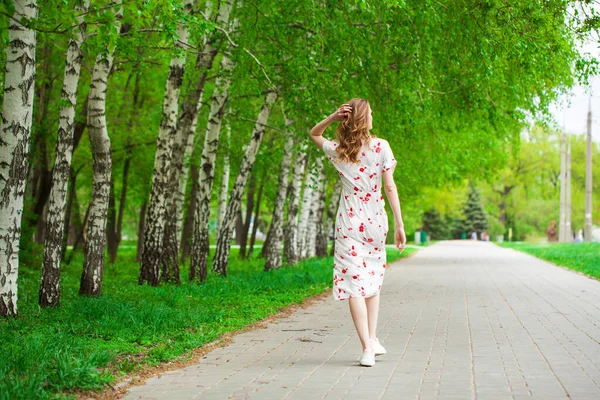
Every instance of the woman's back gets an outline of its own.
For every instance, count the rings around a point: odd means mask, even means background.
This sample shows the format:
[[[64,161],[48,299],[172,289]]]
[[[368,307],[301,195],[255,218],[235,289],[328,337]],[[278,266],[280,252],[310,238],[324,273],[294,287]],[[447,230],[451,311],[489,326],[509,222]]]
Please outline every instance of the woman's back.
[[[384,139],[376,138],[372,138],[368,143],[364,144],[358,154],[359,163],[351,163],[340,160],[339,155],[336,150],[340,144],[335,141],[326,140],[323,144],[323,150],[338,172],[343,183],[342,199],[349,200],[356,200],[356,204],[370,204],[372,208],[380,209],[384,207],[383,197],[381,193],[383,172],[393,168],[396,162],[388,142]],[[374,202],[377,206],[373,205]]]

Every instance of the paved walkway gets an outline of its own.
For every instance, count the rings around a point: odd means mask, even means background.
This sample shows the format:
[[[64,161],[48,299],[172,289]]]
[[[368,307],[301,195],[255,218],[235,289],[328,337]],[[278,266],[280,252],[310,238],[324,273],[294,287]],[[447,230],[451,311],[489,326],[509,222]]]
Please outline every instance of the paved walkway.
[[[437,243],[409,258],[389,265],[382,290],[378,335],[389,354],[379,357],[373,368],[357,366],[361,348],[349,313],[347,301],[335,301],[329,296],[307,309],[300,309],[288,317],[278,319],[265,328],[239,334],[229,346],[209,352],[199,364],[148,379],[145,385],[129,389],[125,399],[302,399],[429,399],[460,400],[533,399],[600,399],[600,282],[520,253],[483,242],[455,241]]]

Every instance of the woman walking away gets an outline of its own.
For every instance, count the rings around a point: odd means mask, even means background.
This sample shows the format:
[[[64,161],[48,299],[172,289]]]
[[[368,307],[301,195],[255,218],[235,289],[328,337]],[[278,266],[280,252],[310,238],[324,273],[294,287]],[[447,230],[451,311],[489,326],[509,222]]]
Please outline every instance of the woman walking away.
[[[335,244],[333,278],[333,300],[348,300],[351,315],[363,348],[360,364],[366,366],[374,366],[376,355],[382,355],[387,352],[377,339],[376,332],[379,307],[379,294],[382,286],[386,264],[385,242],[388,231],[388,220],[383,197],[380,191],[383,178],[385,192],[394,215],[395,223],[394,233],[396,246],[402,253],[406,240],[397,189],[393,179],[393,172],[397,163],[388,142],[371,134],[372,124],[371,108],[367,100],[356,98],[338,108],[335,112],[312,128],[309,136],[319,148],[323,150],[338,172],[343,183],[335,224]],[[322,133],[333,121],[341,121],[336,131],[337,141],[322,138]]]

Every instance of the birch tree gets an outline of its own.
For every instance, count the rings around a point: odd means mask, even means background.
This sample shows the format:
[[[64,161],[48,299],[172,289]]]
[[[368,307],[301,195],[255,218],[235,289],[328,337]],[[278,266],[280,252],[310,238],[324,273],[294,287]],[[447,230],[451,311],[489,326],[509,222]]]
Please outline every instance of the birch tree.
[[[293,265],[299,260],[298,243],[299,231],[298,216],[301,192],[307,160],[307,156],[304,148],[307,143],[303,143],[295,158],[293,171],[290,185],[288,190],[289,194],[287,221],[287,225],[284,242],[284,256],[288,265]]]
[[[58,306],[60,302],[60,263],[63,255],[62,246],[65,227],[65,212],[67,189],[71,171],[71,163],[73,148],[75,121],[75,109],[77,101],[77,93],[83,55],[81,47],[85,39],[85,30],[84,15],[87,11],[89,6],[89,0],[85,0],[74,9],[79,13],[73,35],[69,42],[66,58],[66,64],[63,81],[62,96],[63,101],[60,111],[58,133],[54,166],[52,176],[52,185],[49,200],[45,232],[44,255],[42,266],[39,296],[39,305],[43,307],[52,306]]]
[[[321,212],[321,219],[319,219],[319,212],[322,208],[324,203],[323,193],[325,176],[323,168],[323,157],[319,154],[316,159],[315,175],[316,179],[312,193],[312,196],[309,205],[309,213],[306,232],[305,233],[305,245],[303,257],[314,257],[316,254],[316,240],[319,227],[322,223],[322,210]]]
[[[210,207],[214,177],[214,166],[218,147],[222,121],[227,103],[229,86],[231,82],[231,77],[234,64],[230,54],[226,52],[223,56],[220,67],[220,73],[215,84],[207,126],[202,154],[197,196],[196,208],[194,212],[194,232],[190,258],[190,265],[189,280],[198,279],[201,283],[206,280],[207,261],[209,250],[209,227]]]
[[[225,219],[218,234],[216,250],[212,266],[214,271],[221,275],[227,276],[227,267],[233,231],[235,220],[241,204],[241,199],[256,157],[261,142],[264,134],[271,110],[278,96],[277,91],[270,91],[266,97],[265,102],[261,108],[252,133],[250,142],[247,146],[244,157],[242,160],[240,170],[233,188],[228,205]]]
[[[286,127],[287,135],[282,159],[280,169],[278,185],[271,224],[264,244],[263,251],[265,259],[265,265],[264,269],[267,271],[281,267],[282,261],[281,245],[283,240],[283,222],[285,203],[287,196],[287,192],[290,168],[293,154],[292,154],[294,143],[294,136],[289,130],[292,121],[286,118]]]
[[[84,266],[80,284],[79,295],[100,296],[102,289],[102,280],[104,265],[104,255],[106,240],[106,226],[112,165],[110,140],[106,124],[106,96],[108,79],[113,63],[113,56],[116,40],[109,42],[105,48],[96,58],[91,80],[88,108],[88,135],[90,139],[93,159],[93,177],[92,198],[90,204],[86,238],[84,250]],[[115,11],[114,34],[119,35],[123,10],[122,5],[122,0],[116,0],[110,3]]]
[[[188,43],[189,30],[184,20],[178,24],[175,48],[179,55],[171,59],[163,103],[161,120],[157,142],[152,179],[150,198],[148,204],[140,273],[138,284],[149,283],[154,286],[158,284],[161,279],[159,269],[161,264],[165,223],[166,206],[165,202],[169,185],[169,172],[173,142],[177,132],[177,118],[179,99],[179,94],[185,69],[186,52],[184,47]],[[168,264],[163,270],[162,280],[179,282],[179,272],[177,266],[169,269]],[[184,13],[190,15],[194,0],[183,0]]]
[[[163,259],[163,263],[168,263],[164,268],[178,268],[178,245],[177,241],[181,233],[183,222],[183,207],[188,174],[188,168],[184,161],[191,157],[199,112],[202,105],[202,96],[208,73],[212,68],[214,60],[218,53],[217,45],[222,37],[222,30],[216,29],[204,38],[203,50],[196,59],[195,68],[199,73],[195,87],[184,100],[178,117],[177,130],[173,146],[170,173],[170,184],[166,201],[166,207],[170,216],[166,222],[164,243],[169,252]],[[234,0],[224,0],[219,2],[218,11],[214,17],[215,25],[222,29],[226,29],[229,24],[229,18],[234,4]],[[208,2],[205,18],[210,19],[212,3]]]
[[[223,160],[223,169],[221,183],[221,188],[219,194],[216,227],[216,231],[219,231],[225,216],[227,204],[229,184],[230,174],[230,159],[228,151],[224,153]],[[229,145],[231,142],[231,126],[226,119],[226,135],[225,139]]]
[[[36,0],[14,0],[14,15],[9,19],[8,44],[6,51],[6,61],[3,104],[0,125],[0,275],[0,315],[18,315],[17,298],[19,259],[19,247],[25,187],[29,162],[29,150],[33,108],[35,69],[36,32],[21,22],[34,23],[38,15],[38,8]]]
[[[301,260],[307,256],[308,247],[307,234],[310,222],[311,205],[313,201],[314,194],[316,187],[319,172],[315,165],[312,165],[309,169],[304,185],[304,189],[302,195],[302,201],[298,225],[298,255]]]

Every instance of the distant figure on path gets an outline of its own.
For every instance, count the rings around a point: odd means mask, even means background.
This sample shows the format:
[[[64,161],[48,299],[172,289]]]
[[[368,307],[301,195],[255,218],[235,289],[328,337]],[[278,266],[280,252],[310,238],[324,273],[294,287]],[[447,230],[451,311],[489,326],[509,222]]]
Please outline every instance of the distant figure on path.
[[[477,232],[475,231],[473,231],[471,235],[471,240],[477,240]]]
[[[379,294],[382,286],[386,264],[386,251],[385,244],[388,231],[388,218],[383,197],[380,191],[383,179],[385,192],[394,216],[395,224],[394,233],[396,247],[403,252],[406,241],[398,194],[393,178],[393,173],[397,163],[388,142],[371,134],[372,124],[371,108],[367,100],[355,98],[340,107],[332,114],[312,128],[310,136],[317,147],[323,150],[338,172],[343,183],[335,224],[335,244],[333,276],[333,300],[348,300],[352,318],[363,348],[360,364],[366,366],[374,366],[375,356],[385,354],[386,350],[377,340],[376,331],[379,308]],[[333,121],[341,121],[336,131],[337,141],[327,140],[321,136],[324,131]]]
[[[558,241],[558,237],[556,225],[556,221],[552,220],[549,227],[547,228],[546,232],[547,238],[549,242],[556,242]]]

